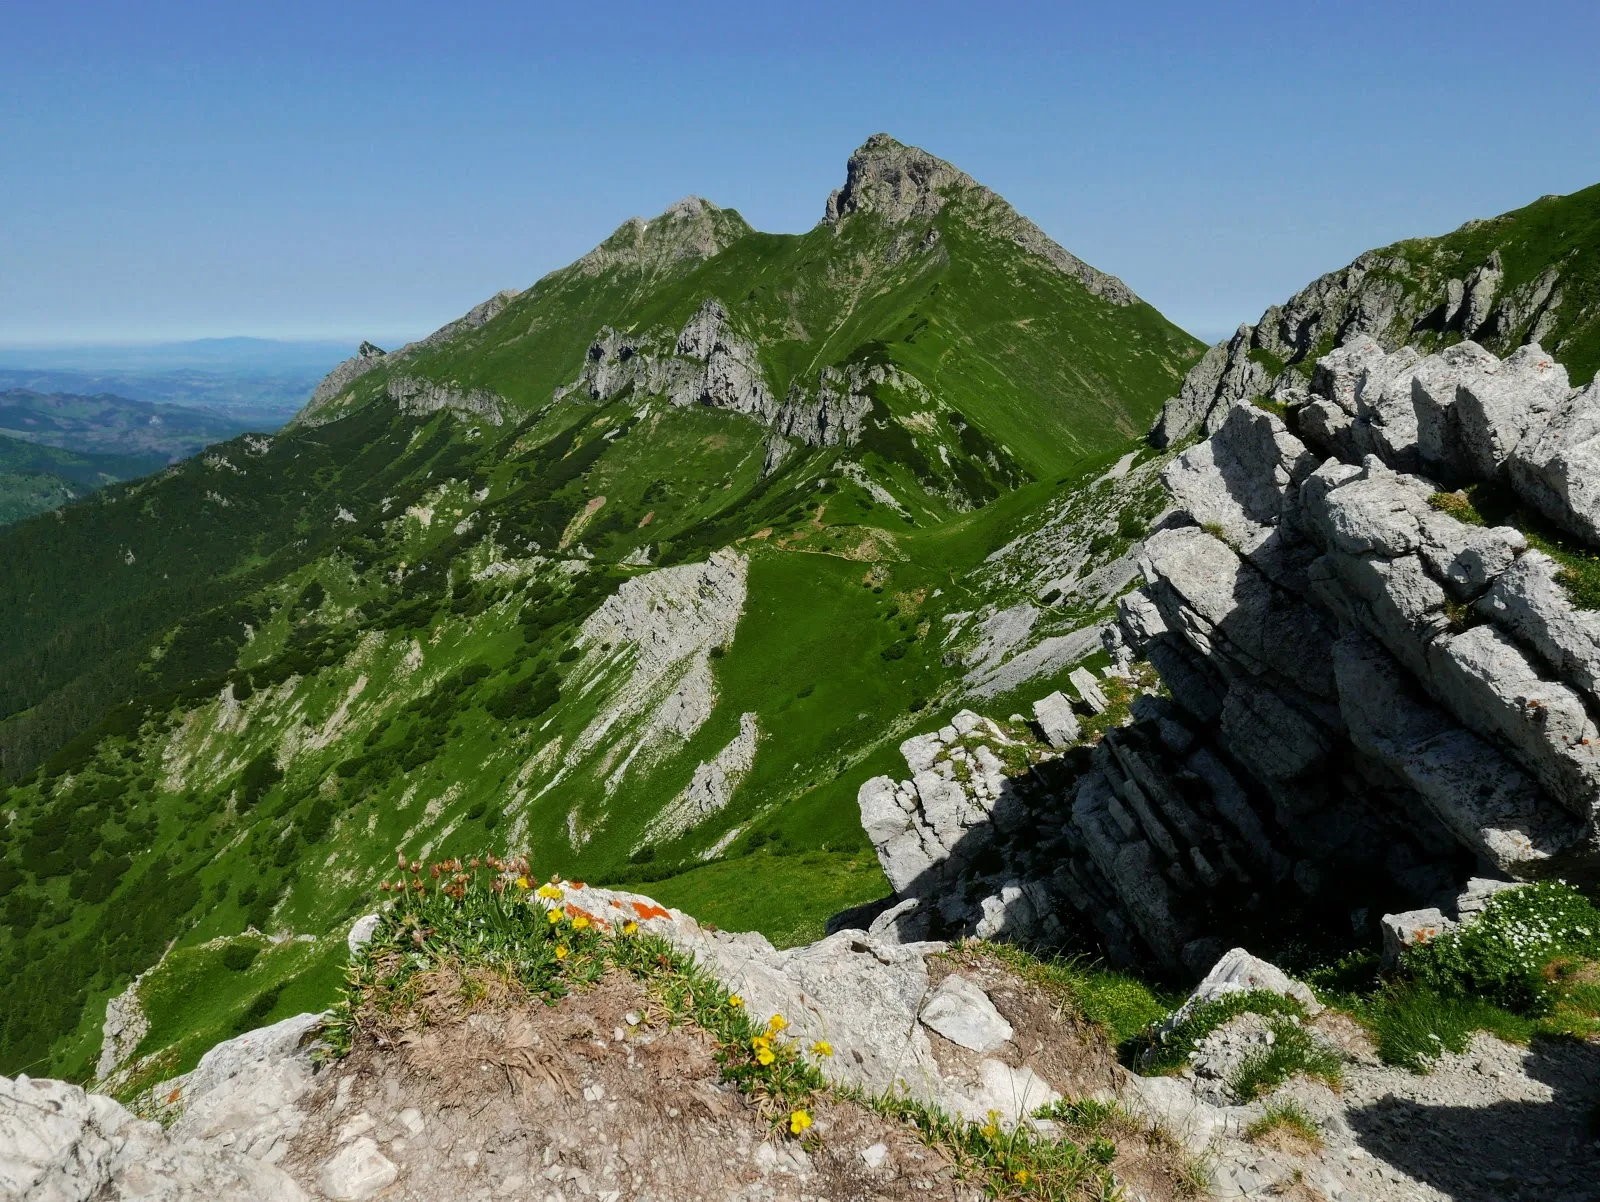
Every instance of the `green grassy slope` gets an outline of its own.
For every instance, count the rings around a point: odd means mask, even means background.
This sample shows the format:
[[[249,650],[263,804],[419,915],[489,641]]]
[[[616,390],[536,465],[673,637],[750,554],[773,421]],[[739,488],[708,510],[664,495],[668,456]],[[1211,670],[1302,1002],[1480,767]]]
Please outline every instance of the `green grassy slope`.
[[[0,525],[8,524],[77,499],[109,483],[146,475],[160,469],[167,461],[166,455],[105,455],[76,452],[0,435]]]
[[[1449,282],[1464,286],[1497,260],[1501,273],[1488,297],[1483,326],[1470,332],[1473,339],[1501,356],[1534,339],[1566,366],[1574,385],[1588,384],[1600,367],[1600,184],[1565,196],[1548,196],[1498,217],[1471,222],[1443,236],[1408,239],[1364,254],[1353,264],[1316,280],[1283,309],[1298,320],[1319,314],[1331,294],[1340,300],[1314,324],[1318,336],[1286,345],[1271,319],[1258,331],[1250,355],[1274,376],[1290,365],[1307,377],[1317,359],[1331,350],[1357,312],[1388,315],[1387,325],[1371,332],[1388,346],[1415,345],[1427,353],[1460,341],[1466,334],[1460,313],[1452,317],[1447,307]]]
[[[1200,349],[1146,305],[1107,301],[993,226],[993,195],[955,189],[929,221],[907,227],[863,211],[794,238],[755,234],[735,214],[697,202],[622,229],[589,257],[543,280],[484,325],[370,371],[274,439],[244,436],[160,473],[0,533],[0,748],[8,784],[0,829],[0,967],[13,986],[0,1012],[0,1069],[85,1075],[93,1067],[105,999],[171,951],[149,983],[155,1068],[189,1062],[209,1040],[304,1005],[333,979],[343,928],[396,857],[526,851],[537,872],[641,883],[725,926],[759,929],[786,943],[816,936],[826,915],[887,891],[856,817],[855,790],[866,776],[898,768],[898,741],[956,708],[962,667],[944,654],[952,619],[994,600],[977,569],[1055,494],[1087,485],[1145,424]],[[674,330],[714,295],[754,347],[772,395],[813,388],[824,366],[891,366],[857,442],[796,448],[775,467],[765,461],[769,430],[757,416],[637,394],[552,396],[577,377],[600,327]],[[631,673],[653,647],[695,634],[692,591],[654,611],[640,640],[614,646],[582,633],[617,590],[688,578],[726,547],[738,562],[745,601],[726,632],[692,648],[634,698]],[[510,406],[503,425],[450,412],[408,417],[385,398],[395,373],[497,392]],[[654,824],[740,732],[751,714],[759,737],[723,808],[663,832]],[[316,938],[236,970],[220,958],[252,929]],[[673,693],[706,698],[676,727]]]

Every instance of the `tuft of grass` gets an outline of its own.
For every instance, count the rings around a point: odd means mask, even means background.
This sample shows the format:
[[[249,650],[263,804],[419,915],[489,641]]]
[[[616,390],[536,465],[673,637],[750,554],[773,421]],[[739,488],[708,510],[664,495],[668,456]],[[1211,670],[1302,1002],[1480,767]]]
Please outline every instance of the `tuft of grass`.
[[[1083,956],[1040,956],[1014,944],[971,941],[961,944],[962,951],[991,958],[1028,981],[1038,985],[1059,1002],[1099,1026],[1118,1047],[1136,1037],[1171,1011],[1170,1003],[1139,978],[1107,968]]]
[[[1468,493],[1464,490],[1453,492],[1437,491],[1430,495],[1428,502],[1431,507],[1469,525],[1482,526],[1487,524],[1484,517],[1476,508]]]
[[[1283,373],[1286,368],[1285,362],[1279,357],[1265,348],[1256,347],[1249,350],[1246,357],[1251,361],[1257,363],[1266,368],[1271,376],[1275,378]]]
[[[1361,1015],[1375,1034],[1380,1058],[1388,1064],[1425,1074],[1443,1051],[1459,1054],[1466,1050],[1473,1034],[1482,1029],[1510,1042],[1526,1043],[1535,1031],[1535,1024],[1487,1001],[1475,998],[1443,996],[1416,982],[1399,982],[1385,989],[1364,1008]]]
[[[1340,1055],[1317,1040],[1293,1016],[1279,1015],[1268,1021],[1274,1040],[1268,1048],[1246,1059],[1227,1080],[1228,1089],[1241,1101],[1247,1102],[1267,1095],[1293,1076],[1305,1076],[1320,1079],[1336,1090],[1341,1086],[1343,1066]]]
[[[1132,703],[1142,689],[1155,688],[1159,682],[1159,677],[1154,668],[1146,662],[1140,661],[1131,666],[1135,679],[1131,682],[1115,676],[1103,678],[1098,682],[1109,706],[1105,711],[1085,718],[1080,725],[1080,741],[1084,743],[1097,743],[1108,730],[1124,725],[1129,721]]]
[[[1285,1100],[1267,1105],[1261,1117],[1249,1124],[1245,1133],[1250,1142],[1280,1147],[1284,1150],[1303,1154],[1319,1152],[1324,1144],[1321,1124],[1299,1103],[1293,1100]]]
[[[1097,1199],[1119,1197],[1113,1167],[1119,1154],[1116,1143],[1100,1135],[1083,1142],[1046,1136],[1026,1122],[1005,1129],[993,1111],[983,1124],[960,1120],[924,1103],[902,1096],[871,1098],[856,1093],[855,1098],[886,1116],[897,1118],[911,1126],[925,1143],[940,1150],[963,1176],[981,1186],[987,1196],[996,1198],[1033,1197],[1048,1199]]]
[[[1187,1066],[1199,1043],[1207,1036],[1233,1018],[1245,1013],[1255,1013],[1270,1017],[1304,1017],[1303,1007],[1293,999],[1265,990],[1233,992],[1197,1007],[1180,1023],[1164,1034],[1159,1034],[1153,1025],[1126,1046],[1125,1055],[1147,1075],[1160,1075],[1175,1072]]]

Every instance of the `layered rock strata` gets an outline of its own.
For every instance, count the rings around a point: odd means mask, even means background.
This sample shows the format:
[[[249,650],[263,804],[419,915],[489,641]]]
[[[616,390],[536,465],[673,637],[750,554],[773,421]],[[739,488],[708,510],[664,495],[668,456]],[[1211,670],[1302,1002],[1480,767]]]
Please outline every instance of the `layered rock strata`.
[[[1478,525],[1465,496],[1443,494],[1444,484],[1488,483],[1573,534],[1585,537],[1596,517],[1586,491],[1600,463],[1580,435],[1600,417],[1600,392],[1568,388],[1564,371],[1533,344],[1500,361],[1470,342],[1429,357],[1360,337],[1319,361],[1309,395],[1291,400],[1285,416],[1242,401],[1229,407],[1212,436],[1173,461],[1165,478],[1179,508],[1144,547],[1144,586],[1120,602],[1121,627],[1131,644],[1157,667],[1171,692],[1174,719],[1196,734],[1194,749],[1162,756],[1156,775],[1183,768],[1205,780],[1211,802],[1231,795],[1237,835],[1217,851],[1288,876],[1307,898],[1339,895],[1341,880],[1423,899],[1452,895],[1467,865],[1490,877],[1594,879],[1600,866],[1600,731],[1593,655],[1600,614],[1576,608],[1561,584],[1562,568],[1513,525]],[[1195,863],[1184,863],[1181,814],[1158,805],[1157,824],[1117,827],[1118,857],[1137,856],[1158,868],[1137,891],[1114,889],[1146,941],[1173,948],[1175,937],[1206,932],[1161,927],[1148,912],[1194,913]],[[1090,776],[1080,783],[1075,815],[1107,791]],[[1114,859],[1096,859],[1107,882]]]
[[[1138,555],[1143,584],[1118,602],[1120,638],[1158,671],[1168,696],[1135,697],[1131,722],[1098,742],[1008,775],[965,746],[969,770],[939,772],[969,731],[921,736],[903,746],[912,780],[875,779],[861,788],[862,819],[901,901],[880,920],[907,934],[1016,933],[1045,941],[1089,923],[1112,958],[1198,976],[1232,942],[1307,920],[1376,926],[1376,915],[1451,904],[1467,877],[1600,879],[1600,612],[1575,608],[1559,561],[1532,547],[1519,525],[1481,525],[1466,496],[1440,490],[1482,482],[1581,548],[1599,516],[1590,497],[1600,466],[1586,432],[1600,427],[1600,389],[1571,390],[1561,369],[1533,345],[1500,360],[1469,342],[1428,357],[1359,339],[1319,361],[1311,390],[1281,411],[1244,402],[1230,406],[1211,436],[1170,461],[1163,477],[1174,504]],[[1053,695],[1036,710],[1045,739],[1059,747],[1070,727]],[[984,921],[1006,912],[1001,885],[1026,900],[1026,922]],[[1083,711],[1104,707],[1092,674],[1073,675]]]

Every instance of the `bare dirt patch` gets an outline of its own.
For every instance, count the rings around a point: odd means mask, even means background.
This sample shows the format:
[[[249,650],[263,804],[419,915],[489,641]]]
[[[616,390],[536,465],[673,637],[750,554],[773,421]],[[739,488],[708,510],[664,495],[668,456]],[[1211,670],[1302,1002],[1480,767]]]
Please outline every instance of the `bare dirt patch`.
[[[365,1136],[401,1170],[382,1198],[400,1200],[524,1198],[908,1199],[979,1197],[976,1187],[963,1184],[940,1153],[922,1143],[908,1127],[852,1102],[819,1099],[809,1139],[791,1138],[778,1115],[763,1115],[733,1087],[720,1081],[713,1041],[696,1027],[667,1025],[642,988],[629,977],[612,972],[595,988],[548,1006],[532,999],[515,999],[474,978],[434,976],[403,1017],[359,1038],[350,1055],[325,1070],[284,1168],[310,1189],[316,1189],[323,1167],[346,1144]]]

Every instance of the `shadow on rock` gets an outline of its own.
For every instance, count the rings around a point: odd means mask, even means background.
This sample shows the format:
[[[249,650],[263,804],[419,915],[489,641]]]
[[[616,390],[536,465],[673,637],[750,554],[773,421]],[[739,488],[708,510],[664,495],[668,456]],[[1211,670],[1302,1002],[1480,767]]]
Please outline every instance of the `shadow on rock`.
[[[1433,1104],[1391,1096],[1347,1114],[1347,1120],[1365,1151],[1462,1202],[1507,1202],[1512,1199],[1537,1199],[1541,1202],[1594,1202],[1600,1198],[1600,1140],[1596,1125],[1600,1104],[1600,1047],[1568,1039],[1536,1039],[1526,1052],[1522,1068],[1530,1082],[1505,1073],[1509,1093],[1521,1085],[1523,1093],[1550,1092],[1546,1098],[1509,1099],[1483,1106]],[[1490,1076],[1504,1069],[1488,1058],[1471,1059],[1484,1041],[1479,1040],[1462,1060],[1464,1069]],[[1451,1094],[1450,1083],[1441,1077],[1438,1092],[1442,1097]]]

